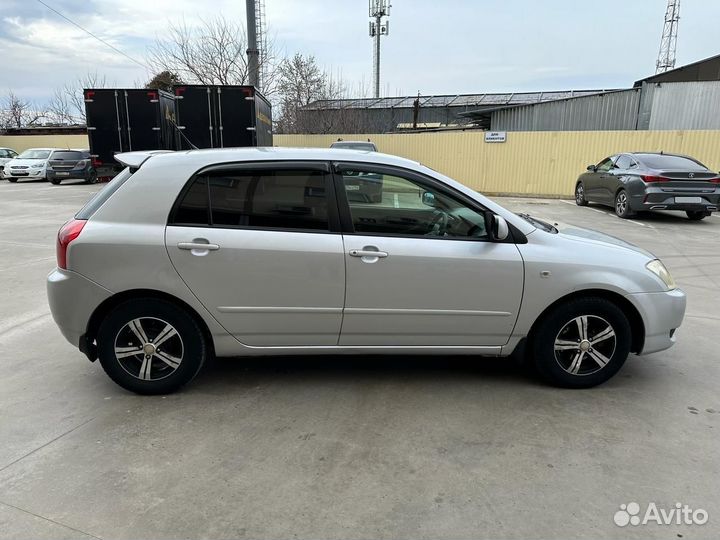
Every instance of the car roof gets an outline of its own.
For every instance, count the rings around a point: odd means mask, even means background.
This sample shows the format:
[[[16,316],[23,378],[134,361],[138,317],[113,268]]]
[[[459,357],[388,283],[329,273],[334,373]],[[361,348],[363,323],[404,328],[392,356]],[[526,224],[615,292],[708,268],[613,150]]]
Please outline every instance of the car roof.
[[[35,147],[33,148],[28,148],[22,151],[36,150],[51,151],[60,150],[64,150],[60,148],[53,148],[39,147]]]
[[[346,144],[368,144],[373,145],[375,144],[371,141],[363,141],[347,140],[344,140],[340,141],[335,141],[331,144],[337,145]]]
[[[215,164],[248,161],[304,161],[308,160],[321,161],[370,161],[376,164],[415,168],[419,166],[418,162],[396,156],[374,152],[365,152],[354,150],[323,148],[261,147],[249,147],[245,148],[205,149],[173,152],[167,151],[130,152],[116,155],[115,159],[126,166],[139,167],[146,161],[152,159],[153,165],[165,164],[170,165],[178,165],[182,164],[199,168]]]

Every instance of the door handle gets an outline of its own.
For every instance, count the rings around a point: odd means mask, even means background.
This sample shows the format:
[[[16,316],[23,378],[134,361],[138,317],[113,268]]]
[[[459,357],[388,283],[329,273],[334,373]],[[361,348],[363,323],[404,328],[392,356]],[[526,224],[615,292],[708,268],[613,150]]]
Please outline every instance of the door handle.
[[[177,245],[178,248],[184,250],[194,250],[211,251],[215,251],[220,249],[220,245],[201,242],[179,242]]]
[[[356,249],[353,249],[349,251],[349,256],[364,258],[362,257],[377,258],[384,258],[388,257],[388,253],[386,252],[374,250],[364,249],[360,250]]]

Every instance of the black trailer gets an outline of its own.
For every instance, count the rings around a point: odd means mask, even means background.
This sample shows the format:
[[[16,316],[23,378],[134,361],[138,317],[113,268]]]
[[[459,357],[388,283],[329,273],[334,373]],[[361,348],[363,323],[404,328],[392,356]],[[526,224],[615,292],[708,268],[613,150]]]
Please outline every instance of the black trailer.
[[[250,146],[272,146],[272,115],[270,102],[252,86],[217,86],[195,85],[174,85],[178,138],[177,143],[178,149],[243,147]]]
[[[116,153],[140,150],[176,150],[175,107],[175,100],[172,93],[151,89],[84,89],[84,96],[90,152],[100,176],[106,176],[119,167],[113,158]]]

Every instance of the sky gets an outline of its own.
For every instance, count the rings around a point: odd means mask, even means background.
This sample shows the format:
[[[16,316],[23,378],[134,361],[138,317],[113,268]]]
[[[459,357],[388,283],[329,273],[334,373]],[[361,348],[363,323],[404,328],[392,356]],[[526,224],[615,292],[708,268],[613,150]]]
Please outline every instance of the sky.
[[[635,80],[654,74],[667,0],[392,0],[389,36],[382,38],[382,95],[444,94],[612,88],[630,87]],[[132,87],[151,79],[150,72],[68,23],[36,0],[2,0],[0,31],[0,97],[9,90],[40,105],[51,97],[55,89],[90,72],[97,72],[115,87]],[[314,55],[322,67],[341,76],[354,96],[372,91],[372,41],[368,34],[368,0],[265,0],[268,31],[281,53],[289,56],[297,52]],[[42,0],[49,5],[143,64],[149,49],[170,23],[184,20],[190,26],[202,19],[219,16],[245,23],[245,1],[238,0]],[[681,8],[676,67],[720,53],[717,24],[720,20],[720,3],[716,0],[683,0]]]

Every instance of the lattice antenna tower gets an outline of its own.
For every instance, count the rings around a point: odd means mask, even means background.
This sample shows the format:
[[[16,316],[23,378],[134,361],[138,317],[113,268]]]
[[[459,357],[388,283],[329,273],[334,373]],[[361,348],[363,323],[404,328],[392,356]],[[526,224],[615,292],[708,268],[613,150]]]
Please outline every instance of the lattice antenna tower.
[[[661,73],[675,68],[676,54],[680,7],[680,0],[668,0],[658,58],[656,62],[656,73]]]

